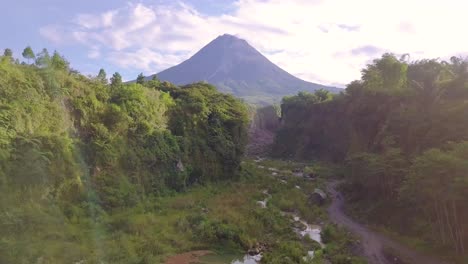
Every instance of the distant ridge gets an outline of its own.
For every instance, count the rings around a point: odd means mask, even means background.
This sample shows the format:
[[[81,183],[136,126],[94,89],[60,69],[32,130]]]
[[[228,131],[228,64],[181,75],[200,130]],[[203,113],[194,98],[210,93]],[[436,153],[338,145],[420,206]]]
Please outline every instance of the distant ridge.
[[[160,80],[167,81],[180,85],[201,81],[205,81],[216,86],[220,91],[230,93],[236,96],[243,98],[247,101],[257,103],[270,103],[274,101],[280,101],[283,96],[295,94],[300,91],[308,91],[312,92],[318,89],[325,89],[335,93],[341,90],[341,89],[305,81],[293,76],[270,61],[264,56],[244,40],[228,34],[224,34],[216,38],[187,60],[177,65],[156,74]]]

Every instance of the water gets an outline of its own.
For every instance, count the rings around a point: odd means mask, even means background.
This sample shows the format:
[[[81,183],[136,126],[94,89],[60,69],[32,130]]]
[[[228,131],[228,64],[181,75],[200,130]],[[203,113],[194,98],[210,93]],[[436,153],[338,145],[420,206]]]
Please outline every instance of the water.
[[[314,258],[314,251],[308,251],[308,252],[307,256],[305,256],[302,258],[306,261]]]
[[[231,264],[255,264],[259,263],[262,258],[262,254],[258,254],[258,255],[251,256],[249,255],[245,255],[241,261],[240,259],[232,261]]]
[[[214,254],[209,254],[211,255],[207,255],[200,258],[200,264],[227,264],[225,263],[234,264],[259,264],[262,257],[262,254],[251,256],[247,254],[242,256],[230,254],[220,254],[222,255]]]
[[[321,235],[321,227],[317,225],[312,225],[308,223],[303,220],[298,216],[293,214],[293,219],[294,221],[302,223],[306,228],[303,230],[296,229],[296,231],[300,236],[305,237],[303,236],[308,236],[313,240],[319,243],[322,247],[324,246],[322,242]]]
[[[266,197],[265,199],[261,201],[257,201],[257,204],[259,204],[261,208],[267,208],[267,204],[268,200],[272,197],[271,196],[268,192],[268,190],[264,190],[262,193],[266,195],[267,195],[267,199]]]

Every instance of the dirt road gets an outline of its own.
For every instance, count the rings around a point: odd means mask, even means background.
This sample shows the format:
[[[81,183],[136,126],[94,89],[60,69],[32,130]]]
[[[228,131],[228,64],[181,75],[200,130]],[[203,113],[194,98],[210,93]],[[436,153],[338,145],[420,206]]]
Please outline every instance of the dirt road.
[[[332,202],[328,210],[328,212],[332,221],[339,225],[343,226],[360,238],[364,253],[370,264],[393,264],[397,263],[418,264],[449,264],[448,262],[444,262],[421,254],[383,235],[370,230],[370,229],[347,216],[343,211],[344,200],[341,194],[336,190],[337,182],[328,184],[327,188],[332,198]],[[396,252],[403,261],[385,255],[383,249],[385,248],[389,248]]]

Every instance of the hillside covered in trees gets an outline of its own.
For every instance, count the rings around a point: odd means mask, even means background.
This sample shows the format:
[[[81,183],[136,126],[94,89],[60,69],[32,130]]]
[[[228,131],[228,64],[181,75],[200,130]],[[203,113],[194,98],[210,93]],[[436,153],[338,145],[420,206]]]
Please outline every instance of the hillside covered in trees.
[[[304,93],[284,98],[281,107],[281,127],[277,134],[273,152],[275,156],[308,160],[326,160],[343,165],[342,173],[346,183],[344,187],[351,200],[355,202],[358,211],[373,223],[382,224],[403,234],[418,237],[423,247],[435,247],[446,253],[450,252],[466,256],[468,248],[468,120],[468,61],[453,57],[450,61],[426,60],[408,62],[406,57],[399,59],[390,54],[386,54],[362,70],[362,79],[349,84],[345,92],[334,96],[324,91],[319,91],[314,94]]]
[[[115,73],[108,84],[105,71],[101,70],[96,77],[86,77],[70,68],[68,62],[56,52],[51,56],[45,49],[37,55],[29,47],[22,53],[27,62],[20,63],[8,48],[0,58],[0,188],[2,195],[0,202],[0,263],[73,263],[85,259],[87,263],[156,263],[154,257],[165,254],[164,235],[143,237],[145,228],[155,224],[153,216],[146,213],[158,211],[153,199],[185,190],[189,186],[236,178],[247,138],[247,110],[243,103],[231,96],[219,93],[212,85],[198,83],[180,87],[154,79],[146,82],[140,77],[136,83],[124,84],[119,74]],[[133,208],[130,213],[125,213],[128,208]]]

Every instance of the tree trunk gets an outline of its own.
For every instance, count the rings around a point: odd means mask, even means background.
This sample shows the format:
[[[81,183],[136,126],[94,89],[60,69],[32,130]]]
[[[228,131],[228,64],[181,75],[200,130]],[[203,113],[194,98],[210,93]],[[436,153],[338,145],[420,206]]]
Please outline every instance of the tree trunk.
[[[447,205],[444,201],[443,203],[443,207],[448,230],[451,238],[452,239],[452,243],[454,246],[457,253],[459,253],[457,240],[456,236],[455,236],[453,231],[454,231],[452,226],[447,208]]]
[[[440,237],[443,245],[447,244],[446,243],[446,239],[444,226],[442,220],[441,215],[437,201],[434,201],[434,206],[437,219],[438,227],[439,225]]]
[[[459,224],[457,210],[457,208],[454,200],[452,200],[452,207],[456,230],[455,231],[458,238],[459,247],[461,255],[465,254],[464,253],[464,241],[463,232],[461,231],[461,227]]]

